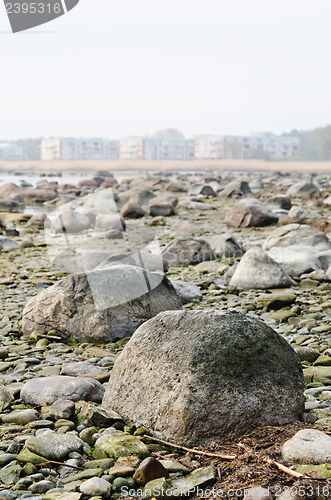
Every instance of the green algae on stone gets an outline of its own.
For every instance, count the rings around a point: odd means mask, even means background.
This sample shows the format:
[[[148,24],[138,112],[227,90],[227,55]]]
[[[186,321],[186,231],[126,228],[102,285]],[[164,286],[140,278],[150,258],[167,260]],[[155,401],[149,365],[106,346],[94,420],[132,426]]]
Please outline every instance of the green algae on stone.
[[[331,331],[331,325],[325,324],[321,325],[319,325],[311,329],[311,332],[317,334],[322,334],[327,333]]]
[[[96,461],[97,460],[107,459],[109,458],[107,454],[103,449],[99,448],[95,448],[92,453],[92,455]]]
[[[143,491],[143,497],[142,495],[143,500],[149,500],[153,498],[164,498],[169,499],[173,498],[171,485],[170,481],[169,481],[164,478],[159,478],[151,481],[146,484]]]
[[[215,472],[213,467],[202,467],[195,470],[187,476],[173,479],[171,482],[173,488],[181,493],[182,496],[188,496],[193,490],[199,486],[203,486],[212,482],[215,480]]]
[[[87,427],[81,431],[79,435],[80,439],[89,445],[89,446],[93,446],[95,442],[95,438],[93,437],[97,432],[97,428],[95,427]]]
[[[179,462],[169,459],[159,459],[160,462],[166,470],[170,473],[179,473],[186,474],[190,472],[190,469]]]
[[[331,464],[321,464],[317,465],[301,465],[295,468],[295,471],[308,476],[313,477],[317,477],[321,479],[331,479]]]
[[[113,480],[113,488],[114,488],[116,492],[120,492],[125,489],[129,490],[133,488],[134,488],[135,483],[133,479],[131,478],[122,477],[118,477]]]
[[[278,321],[288,321],[288,319],[294,316],[296,316],[295,315],[291,309],[288,309],[284,308],[271,314],[271,318],[272,318]]]
[[[326,355],[320,355],[316,360],[314,363],[314,366],[331,366],[331,357]]]
[[[148,500],[152,498],[158,498],[173,499],[186,498],[190,496],[197,487],[202,487],[214,481],[215,479],[215,473],[213,467],[203,467],[193,471],[192,473],[184,477],[178,477],[171,479],[160,478],[151,481],[146,484],[143,491],[143,499]]]
[[[16,483],[21,474],[22,468],[17,461],[13,461],[4,467],[0,469],[0,480],[3,484],[8,485],[15,483]]]
[[[266,307],[269,309],[275,309],[275,310],[283,308],[285,306],[293,304],[296,300],[297,296],[295,294],[287,293],[274,293],[270,294],[262,294],[258,297],[257,304],[258,307]]]
[[[312,338],[312,335],[308,335],[300,334],[296,336],[295,335],[294,342],[299,345],[300,345],[304,342]]]
[[[103,459],[88,461],[83,464],[84,468],[88,469],[92,468],[93,469],[99,468],[103,470],[104,470],[108,469],[114,465],[114,460],[112,459],[106,458],[108,459]]]
[[[38,469],[36,468],[34,464],[30,463],[25,463],[27,464],[23,467],[23,471],[26,476],[32,475],[33,474],[38,473]]]
[[[43,463],[48,459],[32,452],[26,447],[24,446],[20,453],[17,455],[17,459],[19,462],[35,464],[36,465]]]
[[[318,287],[319,283],[317,280],[314,280],[310,278],[302,278],[300,282],[300,287],[303,289],[314,289]]]
[[[331,432],[331,416],[329,417],[319,418],[314,424],[315,427],[326,432]]]
[[[100,472],[101,472],[100,468],[93,468],[95,469],[89,468],[91,469],[86,469],[82,471],[75,473],[71,474],[60,481],[61,484],[67,484],[72,482],[75,481],[87,479],[99,476]]]
[[[331,366],[314,366],[310,367],[304,368],[303,373],[305,381],[307,384],[312,383],[317,383],[321,386],[325,385],[329,385],[331,382]]]
[[[137,437],[132,435],[120,432],[122,433],[109,434],[102,436],[96,441],[95,446],[97,448],[99,448],[106,452],[110,458],[117,458],[123,456],[136,455],[142,458],[146,458],[150,454],[148,449],[146,445]]]
[[[58,429],[63,426],[69,427],[69,430],[74,430],[76,426],[75,427],[75,423],[69,420],[65,419],[60,419],[55,422],[54,427],[56,429]]]
[[[325,408],[318,408],[311,410],[310,414],[317,418],[318,419],[322,419],[331,417],[331,407],[327,407]]]

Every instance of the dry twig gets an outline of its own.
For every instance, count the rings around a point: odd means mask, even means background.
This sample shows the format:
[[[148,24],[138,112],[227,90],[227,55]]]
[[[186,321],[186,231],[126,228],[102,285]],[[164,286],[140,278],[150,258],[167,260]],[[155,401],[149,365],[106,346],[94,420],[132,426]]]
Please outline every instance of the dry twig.
[[[210,452],[202,451],[181,446],[153,437],[145,435],[143,437],[150,440],[155,441],[170,447],[181,450],[191,453],[215,458],[219,458],[227,460],[233,460],[237,458],[236,455],[224,455]]]
[[[296,478],[307,479],[317,481],[328,481],[327,479],[321,478],[311,477],[301,473],[297,472],[282,464],[268,457],[266,457],[254,451],[253,449],[242,443],[238,443],[237,446],[244,449],[248,452],[253,455],[253,454],[257,455],[260,459],[269,465],[274,466],[275,466],[280,470],[285,473],[291,476]]]
[[[87,470],[84,468],[80,467],[64,463],[50,460],[42,463],[36,464],[38,466],[46,466],[52,464],[59,465],[75,469],[80,470]]]

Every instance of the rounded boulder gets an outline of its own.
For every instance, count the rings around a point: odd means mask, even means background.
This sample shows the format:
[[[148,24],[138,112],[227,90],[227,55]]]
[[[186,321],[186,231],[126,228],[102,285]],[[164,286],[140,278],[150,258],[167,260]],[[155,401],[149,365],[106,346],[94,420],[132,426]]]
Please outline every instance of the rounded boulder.
[[[304,386],[301,365],[295,352],[285,340],[264,323],[235,311],[222,312],[206,311],[170,311],[161,313],[138,328],[114,364],[103,401],[103,407],[117,411],[128,423],[148,429],[164,439],[187,445],[207,443],[227,435],[239,435],[256,426],[269,425],[281,425],[298,419],[304,410]]]

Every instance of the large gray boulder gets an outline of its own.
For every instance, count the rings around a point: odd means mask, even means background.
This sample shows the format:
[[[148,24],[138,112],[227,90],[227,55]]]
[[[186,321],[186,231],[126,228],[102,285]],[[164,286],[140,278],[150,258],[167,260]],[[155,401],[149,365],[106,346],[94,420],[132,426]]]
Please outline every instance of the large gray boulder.
[[[301,366],[296,354],[287,342],[273,330],[260,321],[248,317],[236,311],[220,312],[207,310],[203,311],[172,311],[161,313],[140,327],[134,334],[118,358],[112,370],[102,406],[119,412],[128,423],[144,427],[162,438],[188,445],[201,445],[230,434],[239,435],[251,428],[261,425],[282,425],[299,418],[304,409],[304,385]]]
[[[10,251],[19,248],[19,244],[9,238],[2,236],[0,236],[0,251]]]
[[[179,181],[171,180],[165,187],[166,192],[167,191],[174,192],[187,192],[187,188]]]
[[[306,180],[303,180],[296,183],[289,187],[286,194],[291,197],[302,196],[310,196],[315,195],[319,193],[319,189],[316,185],[311,182],[307,182]]]
[[[272,258],[284,267],[290,276],[295,278],[315,270],[327,269],[327,255],[331,248],[331,243],[326,235],[317,229],[305,224],[298,224],[294,223],[283,226],[276,229],[272,232],[263,244],[263,249],[267,251],[271,258]]]
[[[57,197],[57,194],[55,190],[51,189],[34,189],[28,188],[26,189],[22,189],[18,192],[24,199],[27,204],[37,203],[41,203],[53,200]]]
[[[129,203],[134,204],[140,206],[147,213],[149,201],[156,196],[155,195],[152,191],[151,191],[147,189],[138,189],[134,190],[135,191],[130,190],[130,196],[127,200]],[[123,192],[122,195],[123,197]]]
[[[26,227],[38,229],[44,229],[45,225],[45,220],[46,222],[47,217],[45,213],[38,213],[34,215],[27,221]]]
[[[267,200],[267,205],[272,209],[277,209],[290,210],[292,206],[291,199],[287,196],[282,194],[278,194],[274,196]]]
[[[295,278],[315,270],[327,269],[328,255],[331,248],[331,243],[326,235],[317,229],[308,225],[293,223],[278,228],[271,232],[263,245],[263,249],[267,251],[270,257],[283,266],[290,276]]]
[[[153,198],[149,201],[148,210],[149,215],[153,216],[170,216],[175,214],[175,209],[174,205],[170,200],[170,199],[158,197],[154,197],[156,198]]]
[[[290,210],[288,212],[288,218],[293,219],[302,219],[316,216],[304,208],[300,206],[292,206]]]
[[[138,266],[124,265],[119,264],[106,268],[93,271],[87,274],[76,274],[68,276],[56,284],[48,288],[29,300],[23,312],[23,332],[26,336],[36,329],[53,330],[65,338],[75,338],[80,339],[87,338],[98,341],[108,341],[116,337],[122,338],[131,335],[141,324],[162,311],[181,308],[181,302],[169,280],[161,273],[151,272]]]
[[[26,444],[26,448],[31,452],[35,454],[46,458],[50,460],[62,460],[72,452],[78,451],[82,451],[85,443],[75,435],[67,433],[65,434],[57,434],[52,431],[46,431],[45,433],[39,436],[34,436],[27,439]]]
[[[182,265],[197,264],[205,261],[216,260],[216,255],[209,244],[204,238],[184,237],[182,238],[178,238],[174,241],[169,243],[162,252],[163,261],[168,265],[184,264]]]
[[[177,280],[171,282],[175,289],[183,304],[194,302],[198,302],[203,300],[203,296],[201,292],[199,287],[191,283],[181,280]]]
[[[86,215],[75,210],[66,205],[65,205],[59,214],[52,223],[54,229],[56,233],[77,233],[85,230],[91,227],[92,224],[90,218]]]
[[[116,229],[121,231],[125,230],[126,226],[125,220],[117,214],[98,213],[96,217],[96,227],[97,229],[101,229],[107,231]]]
[[[226,185],[223,190],[221,194],[229,198],[234,197],[240,197],[246,195],[251,194],[251,190],[249,185],[247,181],[242,180],[238,179],[240,180],[235,180]]]
[[[215,235],[208,236],[207,239],[213,249],[218,257],[234,257],[236,258],[244,256],[245,250],[237,241],[231,234],[213,234]]]
[[[331,437],[323,432],[316,429],[302,429],[295,434],[292,438],[284,443],[282,447],[282,456],[286,461],[307,464],[321,464],[330,463],[331,459]]]
[[[0,195],[6,197],[13,193],[16,193],[20,191],[20,187],[13,183],[6,183],[0,186]]]
[[[211,186],[207,184],[201,184],[197,185],[193,185],[190,190],[190,195],[193,196],[197,196],[201,195],[207,197],[217,197],[217,194]]]
[[[309,273],[315,270],[319,270],[323,267],[319,259],[319,252],[313,247],[309,247],[297,245],[286,247],[273,247],[268,253],[269,256],[283,266],[289,275],[294,278],[299,277],[303,274]]]
[[[122,208],[120,212],[121,217],[125,218],[126,219],[137,219],[143,217],[146,213],[146,212],[143,208],[136,204],[130,203],[126,203]]]
[[[326,235],[322,232],[308,225],[294,223],[292,224],[288,224],[277,228],[270,233],[263,245],[263,249],[267,251],[274,247],[286,247],[294,245],[299,245],[309,247],[313,246],[318,248],[320,250],[327,250],[331,248],[331,243]]]
[[[270,225],[278,222],[278,216],[257,200],[253,198],[246,198],[231,208],[225,217],[225,222],[228,226],[239,227],[261,227]]]
[[[97,381],[92,378],[61,376],[54,376],[52,377],[40,377],[28,380],[23,386],[21,390],[20,396],[24,403],[31,405],[42,405],[45,403],[49,405],[53,404],[56,400],[65,399],[75,401],[84,400],[98,403],[102,400],[104,392],[104,387]]]
[[[291,280],[285,269],[280,264],[274,260],[265,252],[259,247],[253,247],[245,253],[245,254],[241,259],[230,281],[230,286],[231,286],[243,289],[258,289],[281,288],[285,288],[291,286]]]
[[[18,201],[11,199],[7,199],[0,199],[0,211],[3,212],[18,212],[20,208],[20,204]]]

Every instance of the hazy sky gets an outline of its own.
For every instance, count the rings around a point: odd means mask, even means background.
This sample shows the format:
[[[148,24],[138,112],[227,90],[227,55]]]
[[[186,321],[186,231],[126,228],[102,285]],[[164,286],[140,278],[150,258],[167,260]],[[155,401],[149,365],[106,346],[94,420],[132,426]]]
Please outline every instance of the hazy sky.
[[[172,127],[180,129],[188,136],[201,133],[230,134],[246,134],[252,131],[270,130],[279,133],[295,128],[305,129],[331,123],[331,0],[166,0],[80,0],[78,6],[66,15],[48,24],[21,34],[11,34],[3,2],[0,6],[0,139],[46,135],[115,137],[153,133],[156,129]]]

